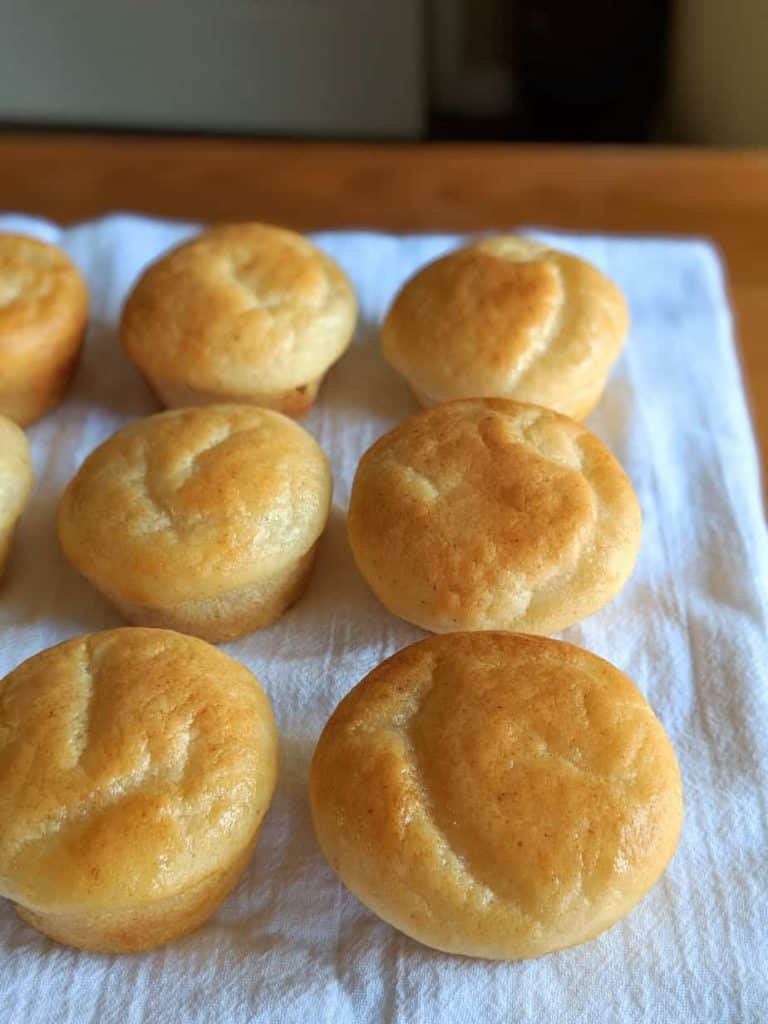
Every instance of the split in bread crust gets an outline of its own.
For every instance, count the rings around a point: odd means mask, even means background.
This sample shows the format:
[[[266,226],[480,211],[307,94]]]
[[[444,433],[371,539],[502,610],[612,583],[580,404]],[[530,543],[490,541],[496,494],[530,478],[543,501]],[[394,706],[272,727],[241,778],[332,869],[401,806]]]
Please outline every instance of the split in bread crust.
[[[236,882],[247,863],[274,789],[277,769],[277,735],[269,701],[250,672],[238,662],[199,640],[170,631],[124,628],[75,638],[28,659],[0,683],[0,892],[13,901],[22,917],[49,936],[80,948],[118,952],[150,948],[195,928],[214,911]]]
[[[359,569],[384,605],[393,613],[433,633],[469,629],[506,629],[545,634],[562,629],[593,613],[620,590],[634,567],[641,534],[641,515],[633,488],[622,468],[598,438],[581,425],[550,410],[499,398],[449,402],[416,414],[377,441],[362,457],[353,482],[348,519],[349,540]]]
[[[342,355],[351,340],[356,318],[356,300],[351,285],[335,261],[296,232],[261,224],[247,223],[214,228],[163,256],[145,271],[126,302],[121,325],[122,345],[163,403],[172,407],[235,401],[271,408],[293,416],[302,415],[312,404],[326,371]]]
[[[311,805],[317,838],[331,866],[354,894],[383,919],[422,943],[448,952],[493,959],[529,958],[588,941],[623,917],[659,879],[677,847],[682,817],[682,789],[676,757],[663,727],[633,683],[611,664],[573,645],[537,637],[495,632],[434,636],[402,650],[376,668],[341,702],[323,731],[312,762],[310,782]]]
[[[584,419],[600,399],[609,371],[623,347],[629,324],[627,304],[619,288],[589,262],[521,237],[491,237],[457,250],[425,266],[407,282],[396,297],[382,327],[381,343],[384,357],[408,380],[418,399],[427,406],[452,399],[476,397],[506,397],[551,408],[578,419]]]

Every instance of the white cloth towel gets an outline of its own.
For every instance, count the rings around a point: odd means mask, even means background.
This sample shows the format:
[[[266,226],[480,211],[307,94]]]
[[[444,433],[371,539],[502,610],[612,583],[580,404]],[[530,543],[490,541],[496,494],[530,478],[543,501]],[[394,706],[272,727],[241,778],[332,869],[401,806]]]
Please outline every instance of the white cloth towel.
[[[50,942],[18,920],[10,905],[0,900],[0,1022],[60,1024],[369,1022],[444,1024],[640,1022],[644,1024],[753,1024],[768,1020],[768,819],[768,643],[768,545],[762,512],[758,465],[734,345],[721,268],[712,246],[698,240],[538,235],[597,263],[625,289],[632,309],[632,336],[590,425],[622,461],[637,489],[646,520],[638,568],[622,593],[596,616],[563,634],[621,667],[638,683],[670,732],[683,768],[687,813],[680,848],[664,879],[629,917],[591,944],[535,961],[495,964],[442,955],[419,945],[379,921],[343,889],[321,857],[312,834],[306,788],[308,763],[322,725],[341,697],[379,661],[421,634],[384,611],[353,567],[343,520],[356,462],[372,440],[416,408],[405,384],[378,356],[376,329],[397,288],[417,267],[462,241],[448,236],[402,237],[349,231],[314,236],[348,271],[360,296],[361,320],[354,345],[331,372],[305,425],[330,455],[335,473],[334,508],[309,591],[278,624],[224,648],[256,672],[273,701],[283,740],[280,784],[251,866],[232,897],[200,931],[157,951],[131,956],[86,955]],[[42,221],[5,215],[0,228],[34,234],[64,246],[86,274],[92,293],[92,323],[75,383],[63,406],[30,429],[37,480],[0,598],[0,676],[40,649],[76,634],[116,626],[121,620],[63,560],[55,536],[55,508],[62,489],[89,451],[126,421],[157,410],[150,394],[119,348],[115,329],[124,295],[145,263],[196,228],[119,215],[63,230]]]

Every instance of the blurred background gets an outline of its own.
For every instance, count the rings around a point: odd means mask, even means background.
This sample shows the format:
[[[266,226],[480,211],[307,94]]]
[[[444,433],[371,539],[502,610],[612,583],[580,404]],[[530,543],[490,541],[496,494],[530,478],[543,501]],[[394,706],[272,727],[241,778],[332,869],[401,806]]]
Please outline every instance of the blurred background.
[[[768,0],[475,0],[183,0],[0,0],[0,126],[120,128],[300,137],[383,139],[464,139],[611,142],[681,142],[742,146],[768,144]]]

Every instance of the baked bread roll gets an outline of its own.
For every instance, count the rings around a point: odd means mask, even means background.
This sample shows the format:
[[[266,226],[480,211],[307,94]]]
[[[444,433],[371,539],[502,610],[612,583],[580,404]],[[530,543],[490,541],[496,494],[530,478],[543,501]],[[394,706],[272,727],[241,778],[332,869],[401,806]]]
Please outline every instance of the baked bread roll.
[[[323,731],[310,770],[310,792],[315,831],[324,854],[345,885],[377,915],[418,941],[447,952],[503,960],[534,957],[588,941],[626,915],[657,881],[676,850],[682,821],[681,779],[675,755],[663,727],[633,683],[612,665],[580,648],[557,641],[507,633],[473,633],[432,637],[402,650],[376,668],[339,705]]]
[[[58,520],[60,542],[66,558],[134,624],[176,629],[217,643],[273,623],[302,593],[310,577],[317,544],[329,514],[333,481],[327,458],[313,438],[293,421],[273,411],[246,406],[224,405],[170,411],[135,422],[117,432],[88,457],[62,497]]]
[[[88,295],[85,283],[78,270],[64,252],[55,246],[24,236],[0,233],[0,412],[22,426],[29,424],[59,403],[74,373],[88,319]]]
[[[396,615],[432,632],[497,629],[546,634],[565,628],[597,610],[620,590],[633,568],[640,542],[641,514],[632,486],[619,464],[597,437],[575,422],[552,411],[503,399],[453,401],[416,414],[380,439],[363,456],[354,478],[348,516],[348,537],[358,567],[383,604]]]
[[[0,684],[0,894],[13,901],[21,918],[55,940],[90,951],[125,952],[158,946],[201,925],[232,890],[248,862],[275,787],[277,768],[277,734],[269,701],[250,672],[238,662],[201,641],[169,631],[123,628],[75,638],[30,657]]]
[[[33,482],[33,475],[29,447],[24,432],[12,421],[0,415],[0,575],[2,575],[16,525],[29,497]]]
[[[299,417],[311,407],[326,371],[342,355],[351,340],[356,318],[356,301],[350,282],[335,262],[301,235],[275,227],[251,223],[216,228],[175,249],[150,266],[133,289],[124,309],[121,330],[123,347],[163,403],[172,407],[227,401],[245,402]]]
[[[599,401],[610,369],[621,351],[628,329],[628,309],[622,294],[616,285],[586,261],[523,238],[505,236],[486,239],[449,254],[427,265],[406,283],[394,301],[382,328],[381,343],[384,357],[404,376],[423,405],[464,397],[506,397],[551,408],[582,420]]]

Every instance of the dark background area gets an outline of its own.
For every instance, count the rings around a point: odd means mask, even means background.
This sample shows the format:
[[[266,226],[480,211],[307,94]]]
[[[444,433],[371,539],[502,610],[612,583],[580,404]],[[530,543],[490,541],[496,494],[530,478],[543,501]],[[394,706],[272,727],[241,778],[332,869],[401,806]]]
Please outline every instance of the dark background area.
[[[740,145],[768,144],[768,4],[763,0],[553,0],[287,0],[157,0],[150,4],[127,0],[0,0],[0,127],[72,127],[237,134],[261,137],[619,142],[685,142]]]

